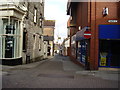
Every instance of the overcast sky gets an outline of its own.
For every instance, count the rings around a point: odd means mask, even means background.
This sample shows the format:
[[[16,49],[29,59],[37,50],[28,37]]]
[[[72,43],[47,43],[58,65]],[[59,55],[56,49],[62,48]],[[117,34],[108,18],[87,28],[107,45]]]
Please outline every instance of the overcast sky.
[[[48,20],[56,20],[55,31],[55,43],[57,40],[57,36],[61,37],[62,39],[61,41],[60,39],[59,42],[60,42],[64,39],[63,38],[66,38],[67,36],[67,23],[69,16],[66,15],[67,5],[67,1],[69,0],[45,0],[45,19]]]

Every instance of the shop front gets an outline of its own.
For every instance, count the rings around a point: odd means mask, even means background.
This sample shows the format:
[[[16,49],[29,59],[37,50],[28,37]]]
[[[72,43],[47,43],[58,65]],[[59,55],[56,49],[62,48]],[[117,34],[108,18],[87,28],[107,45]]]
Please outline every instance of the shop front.
[[[78,41],[77,55],[77,59],[81,64],[85,65],[87,54],[87,44],[86,40],[80,40],[82,41]]]
[[[22,46],[23,30],[22,32],[23,28],[22,30],[23,26],[22,28],[23,22],[23,17],[25,13],[25,11],[19,8],[19,10],[16,6],[16,5],[13,4],[15,3],[11,3],[9,6],[9,4],[5,4],[4,7],[1,5],[0,6],[0,59],[2,62],[0,63],[7,65],[13,65],[22,64]]]
[[[116,68],[120,68],[120,25],[99,25],[99,67],[107,67]]]
[[[5,64],[7,64],[8,61],[10,65],[12,59],[14,62],[17,58],[18,62],[17,60],[16,64],[17,62],[22,63],[21,56],[22,58],[21,53],[21,43],[20,45],[21,41],[20,43],[21,39],[21,33],[20,31],[21,21],[14,19],[16,18],[11,18],[9,21],[9,18],[1,18],[0,21],[1,25],[0,23],[0,49],[1,47],[0,52],[0,59],[2,59],[2,63]]]
[[[76,37],[77,47],[77,61],[87,68],[88,67],[88,63],[89,51],[89,47],[90,39],[85,38],[84,34],[85,34],[86,31],[90,31],[88,29],[88,27],[86,27],[82,29],[76,33]]]

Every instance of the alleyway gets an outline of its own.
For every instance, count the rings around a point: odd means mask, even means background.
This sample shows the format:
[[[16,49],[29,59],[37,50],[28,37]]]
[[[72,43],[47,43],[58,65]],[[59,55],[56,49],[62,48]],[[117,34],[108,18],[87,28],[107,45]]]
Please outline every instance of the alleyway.
[[[25,65],[13,66],[3,66],[2,81],[3,82],[2,84],[3,88],[118,88],[118,80],[114,77],[112,80],[111,76],[109,81],[107,78],[97,77],[99,76],[97,71],[92,72],[88,71],[86,71],[81,67],[77,65],[70,61],[68,57],[58,56],[60,55],[55,55],[54,57],[46,60],[29,64]],[[104,72],[103,74],[102,72],[101,75],[105,76]],[[115,72],[114,75],[116,75]],[[108,77],[110,76],[108,75],[107,75]],[[96,73],[96,77],[95,75]]]

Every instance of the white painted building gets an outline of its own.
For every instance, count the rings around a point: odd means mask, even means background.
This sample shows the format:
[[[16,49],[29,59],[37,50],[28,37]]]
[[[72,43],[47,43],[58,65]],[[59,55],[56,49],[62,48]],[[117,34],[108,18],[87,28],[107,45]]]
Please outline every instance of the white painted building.
[[[4,4],[3,2],[0,2],[0,60],[2,60],[3,64],[7,64],[14,65],[18,64],[27,63],[33,62],[41,59],[44,57],[43,48],[43,41],[42,32],[43,28],[44,12],[44,3],[42,2],[30,2],[24,1],[26,2],[20,2],[19,0],[16,2],[6,2],[8,0],[5,0]]]

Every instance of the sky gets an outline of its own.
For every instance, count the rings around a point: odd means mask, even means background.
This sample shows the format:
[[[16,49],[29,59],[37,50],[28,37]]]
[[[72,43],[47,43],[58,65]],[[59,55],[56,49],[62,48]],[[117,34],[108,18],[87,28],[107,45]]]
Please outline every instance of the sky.
[[[58,37],[62,37],[60,38],[62,39],[57,42],[60,43],[64,40],[63,39],[67,37],[67,22],[69,17],[66,13],[68,12],[66,12],[67,8],[67,1],[69,0],[45,0],[45,7],[44,11],[45,15],[44,15],[46,20],[55,20],[56,21],[54,34],[55,40],[54,42],[56,42]]]

